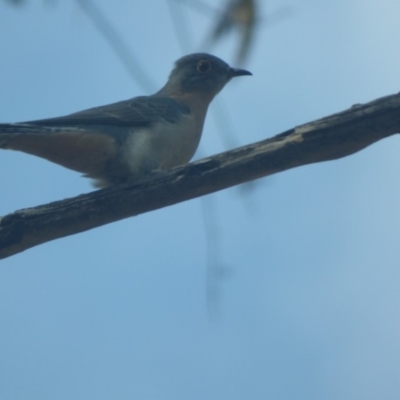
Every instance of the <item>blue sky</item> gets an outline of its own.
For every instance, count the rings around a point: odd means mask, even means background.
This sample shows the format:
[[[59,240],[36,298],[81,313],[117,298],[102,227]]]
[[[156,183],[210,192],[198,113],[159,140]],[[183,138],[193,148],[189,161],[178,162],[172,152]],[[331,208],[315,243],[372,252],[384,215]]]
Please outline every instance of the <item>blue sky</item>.
[[[212,207],[214,236],[218,239],[218,264],[227,270],[226,277],[215,282],[220,297],[209,314],[206,283],[207,251],[203,216],[204,202],[197,199],[39,246],[0,262],[0,396],[1,400],[94,399],[322,399],[399,399],[400,322],[399,213],[399,138],[391,137],[345,159],[302,167],[261,180],[248,192],[233,188],[207,197],[207,205]],[[272,0],[261,4],[264,17],[286,5],[292,11],[289,17],[271,26],[261,27],[246,67],[255,74],[227,85],[219,98],[229,115],[238,143],[242,145],[269,137],[301,124],[398,91],[400,86],[399,24],[400,4],[395,1],[352,0],[331,2],[289,0],[284,3]],[[29,2],[19,9],[0,1],[0,122],[16,122],[57,116],[155,91],[163,85],[175,60],[185,53],[199,51],[213,20],[188,7],[182,8],[192,34],[193,48],[181,50],[166,0],[141,3],[125,0],[114,3],[99,0],[95,2],[113,23],[155,84],[146,90],[132,78],[76,2]],[[0,152],[0,215],[91,191],[90,182],[78,174],[32,156],[4,151]],[[201,141],[201,154],[209,155],[226,150],[215,122],[215,107],[211,107]],[[231,63],[234,59],[234,41],[230,38],[214,47],[212,53]]]

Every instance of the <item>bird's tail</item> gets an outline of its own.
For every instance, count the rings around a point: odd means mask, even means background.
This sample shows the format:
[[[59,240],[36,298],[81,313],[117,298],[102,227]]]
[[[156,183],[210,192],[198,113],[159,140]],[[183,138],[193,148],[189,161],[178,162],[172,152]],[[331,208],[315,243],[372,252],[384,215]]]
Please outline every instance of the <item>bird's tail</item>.
[[[5,149],[9,148],[10,143],[19,136],[23,135],[36,134],[40,133],[42,134],[47,132],[51,133],[54,129],[50,127],[37,126],[30,124],[18,123],[14,124],[8,123],[0,124],[0,148]]]

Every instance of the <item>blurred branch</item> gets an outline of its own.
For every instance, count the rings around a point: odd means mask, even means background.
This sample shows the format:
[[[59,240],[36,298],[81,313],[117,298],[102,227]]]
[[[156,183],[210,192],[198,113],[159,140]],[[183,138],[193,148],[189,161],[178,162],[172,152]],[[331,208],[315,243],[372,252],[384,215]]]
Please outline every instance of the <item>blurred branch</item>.
[[[252,180],[304,165],[341,158],[359,151],[375,142],[400,131],[400,93],[379,99],[364,105],[356,105],[345,111],[295,128],[271,138],[223,153],[156,175],[151,180],[135,185],[119,186],[96,191],[91,193],[33,208],[17,211],[0,219],[0,258],[5,258],[37,245],[59,238],[85,231],[113,222],[188,200],[234,186]]]
[[[25,0],[7,0],[5,1],[15,6],[19,6],[27,4]]]
[[[209,40],[215,42],[234,29],[238,29],[240,33],[240,41],[235,64],[242,65],[247,57],[251,46],[253,44],[257,17],[258,13],[256,5],[256,0],[229,0],[226,5],[222,13],[220,13],[218,20],[217,20]]]
[[[180,3],[175,0],[166,0],[170,11],[170,16],[173,22],[174,27],[176,32],[175,36],[180,46],[181,50],[185,53],[192,52],[193,44],[192,35],[192,31],[189,27],[188,22],[188,18],[184,14]]]
[[[209,16],[215,14],[216,9],[205,2],[204,2],[200,0],[189,0],[191,1],[185,0],[174,0],[177,2],[183,4],[185,3],[194,8],[201,13],[202,13]]]
[[[103,37],[109,44],[120,60],[124,65],[134,80],[145,90],[152,91],[155,87],[151,79],[142,67],[138,57],[134,56],[132,51],[128,45],[124,41],[121,35],[117,31],[113,25],[101,11],[97,4],[90,0],[76,0],[77,3],[85,13],[92,21],[95,26]]]

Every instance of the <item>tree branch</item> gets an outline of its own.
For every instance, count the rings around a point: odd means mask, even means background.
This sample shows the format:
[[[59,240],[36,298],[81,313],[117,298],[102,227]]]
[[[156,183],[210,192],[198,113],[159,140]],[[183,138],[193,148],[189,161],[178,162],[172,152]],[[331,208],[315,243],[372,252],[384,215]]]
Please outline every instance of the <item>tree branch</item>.
[[[302,165],[340,158],[356,152],[377,141],[400,131],[400,94],[385,97],[363,105],[356,105],[345,111],[295,128],[269,139],[242,147],[174,169],[162,174],[155,174],[153,179],[140,184],[114,187],[96,191],[76,197],[32,208],[20,210],[0,218],[0,258],[5,258],[42,243],[88,230],[109,223],[174,204]]]

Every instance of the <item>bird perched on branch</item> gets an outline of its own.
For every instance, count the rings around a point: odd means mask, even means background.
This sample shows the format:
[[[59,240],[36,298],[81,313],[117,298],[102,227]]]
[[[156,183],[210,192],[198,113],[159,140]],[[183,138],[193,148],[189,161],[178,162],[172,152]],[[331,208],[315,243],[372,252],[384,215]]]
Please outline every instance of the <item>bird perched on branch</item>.
[[[202,52],[181,57],[176,63],[166,84],[154,95],[137,97],[109,105],[93,108],[61,117],[11,124],[0,124],[0,148],[20,151],[41,157],[65,167],[82,173],[86,176],[95,180],[95,186],[100,187],[144,180],[152,172],[166,169],[189,162],[196,150],[200,139],[208,106],[217,93],[234,77],[252,74],[246,70],[233,68],[217,57]]]

